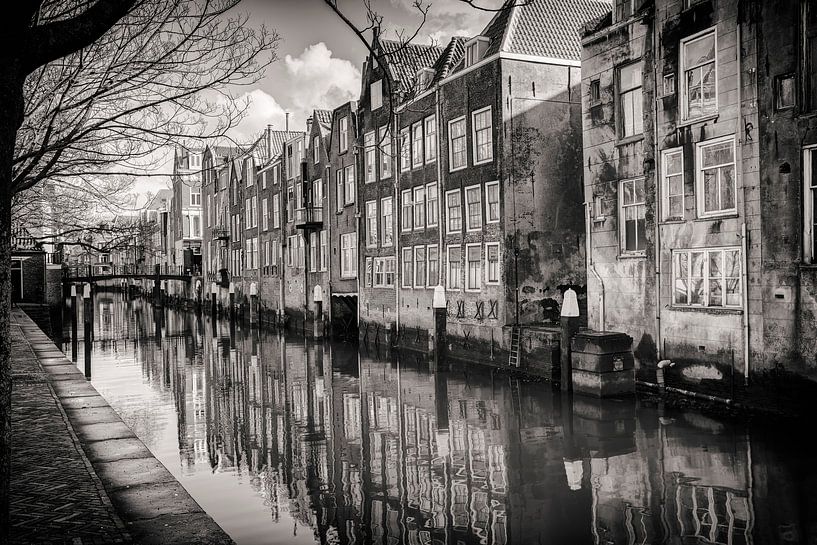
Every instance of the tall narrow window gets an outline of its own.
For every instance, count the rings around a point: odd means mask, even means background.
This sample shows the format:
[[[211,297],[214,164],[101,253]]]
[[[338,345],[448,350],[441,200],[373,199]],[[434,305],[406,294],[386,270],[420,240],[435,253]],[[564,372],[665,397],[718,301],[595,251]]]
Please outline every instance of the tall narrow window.
[[[345,174],[344,203],[347,204],[353,204],[355,201],[355,194],[356,190],[355,185],[355,172],[354,165],[350,165],[344,168]]]
[[[464,117],[449,122],[449,171],[459,170],[457,169],[465,168],[467,160],[466,137],[466,121]]]
[[[391,136],[387,127],[380,127],[378,134],[378,143],[380,151],[380,179],[386,179],[391,176],[392,166],[392,151]]]
[[[345,199],[344,194],[344,173],[343,168],[339,168],[336,172],[336,205],[337,211],[342,211],[344,207],[344,203]]]
[[[323,204],[323,184],[321,179],[317,179],[312,182],[312,197],[311,206],[317,208],[322,208]]]
[[[401,172],[410,170],[411,166],[411,146],[409,129],[408,127],[400,130],[399,146],[400,144],[400,168]]]
[[[437,153],[436,128],[436,116],[431,116],[424,119],[425,133],[424,137],[425,139],[425,162],[428,163],[432,162],[436,159]]]
[[[365,257],[365,266],[364,287],[371,287],[374,285],[373,281],[374,263],[374,259],[371,257]]]
[[[348,118],[344,116],[340,119],[339,126],[339,151],[342,153],[348,150]]]
[[[427,287],[436,287],[439,283],[439,253],[437,245],[429,245],[427,248]]]
[[[425,246],[414,246],[414,260],[415,258],[414,269],[415,276],[414,283],[414,287],[418,288],[422,288],[426,286],[427,277],[426,276],[427,272],[426,267],[426,250]]]
[[[353,278],[357,276],[357,251],[356,234],[354,233],[341,234],[341,278]]]
[[[438,204],[437,183],[426,184],[426,219],[428,228],[437,226],[439,213],[438,208]]]
[[[273,209],[272,211],[273,223],[273,228],[280,228],[280,194],[277,193],[273,195],[272,205]]]
[[[364,137],[364,152],[365,174],[365,182],[367,183],[375,181],[376,156],[375,139],[375,132],[367,132]]]
[[[412,166],[415,168],[423,164],[423,126],[422,122],[417,122],[412,125]]]
[[[474,164],[479,164],[491,161],[493,158],[493,146],[492,129],[491,106],[472,113],[473,138],[474,150]]]
[[[370,89],[371,107],[372,111],[379,109],[382,105],[383,102],[382,98],[382,80],[377,80],[370,85]]]
[[[405,190],[401,192],[401,231],[410,231],[412,228],[413,208],[412,199],[412,194],[411,190]]]
[[[414,229],[419,229],[424,228],[426,224],[425,211],[426,204],[425,199],[425,186],[414,187],[413,191]]]
[[[313,136],[313,163],[318,164],[320,160],[320,136]]]
[[[739,248],[673,250],[673,304],[680,306],[723,307],[737,308],[742,306],[741,257],[741,252]]]
[[[462,228],[462,207],[460,190],[454,190],[446,192],[446,203],[447,233],[461,232]]]
[[[451,245],[447,247],[447,267],[446,274],[447,288],[451,290],[462,289],[462,250],[460,245]]]
[[[324,230],[320,230],[320,271],[328,271],[328,231]]]
[[[622,138],[643,134],[643,109],[642,86],[642,64],[638,62],[618,68],[619,110],[620,121],[619,128]]]
[[[401,286],[404,288],[411,288],[413,280],[413,251],[411,247],[406,247],[402,249],[402,275]]]
[[[486,198],[486,223],[495,223],[499,221],[500,217],[499,190],[499,181],[495,182],[490,182],[485,184]]]
[[[476,185],[465,188],[467,215],[467,230],[477,230],[481,228],[482,224],[482,213],[481,190],[480,185]]]
[[[381,222],[382,246],[391,246],[393,243],[394,226],[393,221],[393,201],[392,197],[381,198]]]
[[[486,268],[486,284],[494,285],[499,283],[500,279],[499,274],[499,255],[500,247],[499,243],[486,243],[485,248],[486,256],[485,254]]]
[[[392,287],[396,285],[396,260],[394,256],[384,258],[385,262],[385,287]]]
[[[383,258],[374,258],[373,277],[373,287],[383,287],[385,282],[384,278],[385,274],[385,263]]]
[[[646,209],[644,183],[644,179],[624,180],[620,185],[620,211],[619,215],[621,246],[622,253],[643,253],[646,248],[646,230],[645,217]]]
[[[466,247],[466,274],[467,280],[466,289],[476,291],[481,289],[482,275],[482,269],[481,244],[468,244]]]
[[[309,234],[309,268],[310,272],[317,272],[318,268],[318,233],[312,230]]]
[[[683,119],[692,119],[716,113],[717,109],[717,72],[716,49],[716,34],[714,29],[682,41],[681,47],[682,83],[683,90],[682,103]]]
[[[698,197],[699,215],[704,216],[736,212],[735,153],[735,141],[733,136],[697,143],[697,163],[696,192]]]
[[[684,215],[684,188],[683,165],[683,152],[682,148],[678,148],[662,152],[663,187],[662,188],[664,196],[664,215],[665,219],[682,219]]]
[[[366,205],[366,243],[367,247],[376,247],[377,245],[378,222],[377,211],[377,201],[367,201],[365,207]]]
[[[817,170],[817,145],[803,149],[804,197],[804,261],[807,263],[817,263],[817,223],[817,176],[814,175]]]
[[[262,229],[265,231],[269,229],[269,213],[268,198],[264,198],[262,201]]]

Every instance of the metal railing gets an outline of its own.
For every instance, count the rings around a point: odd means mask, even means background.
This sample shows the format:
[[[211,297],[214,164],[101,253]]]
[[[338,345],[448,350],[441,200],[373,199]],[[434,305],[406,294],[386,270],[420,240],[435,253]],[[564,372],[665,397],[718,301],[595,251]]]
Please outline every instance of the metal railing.
[[[299,208],[295,210],[295,223],[298,224],[323,223],[323,207],[307,207],[305,208]]]

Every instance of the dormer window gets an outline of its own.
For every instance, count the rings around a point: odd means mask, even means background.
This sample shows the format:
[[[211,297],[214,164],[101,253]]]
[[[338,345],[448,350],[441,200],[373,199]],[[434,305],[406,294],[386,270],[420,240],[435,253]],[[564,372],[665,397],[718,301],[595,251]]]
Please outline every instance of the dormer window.
[[[489,43],[489,39],[484,36],[478,36],[465,43],[465,66],[468,67],[476,63],[481,60],[487,50]]]
[[[424,90],[430,85],[433,80],[434,70],[430,68],[420,68],[417,72],[415,77],[417,84],[418,90]]]

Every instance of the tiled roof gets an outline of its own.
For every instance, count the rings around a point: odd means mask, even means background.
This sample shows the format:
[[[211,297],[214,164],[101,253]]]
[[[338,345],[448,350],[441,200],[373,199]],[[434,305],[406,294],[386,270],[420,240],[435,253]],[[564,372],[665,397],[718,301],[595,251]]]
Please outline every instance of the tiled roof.
[[[465,37],[453,37],[438,58],[434,66],[435,74],[434,83],[448,76],[452,70],[462,58],[464,54],[464,44],[468,39]]]
[[[331,130],[332,118],[332,110],[315,109],[313,115],[313,122],[317,122],[319,127],[321,131],[322,136],[325,137],[329,134]]]
[[[269,130],[269,139],[270,157],[273,158],[281,153],[285,142],[296,137],[305,135],[305,133],[301,131],[287,131]]]
[[[499,52],[507,29],[509,25],[513,11],[519,8],[513,8],[517,0],[506,0],[501,8],[494,16],[480,35],[489,38],[490,42],[484,56],[490,56]],[[538,0],[529,0],[533,2]]]
[[[406,84],[412,81],[420,68],[433,67],[444,50],[442,47],[431,45],[423,45],[410,43],[406,44],[391,40],[380,40],[379,43],[391,69],[393,78],[397,81]]]
[[[604,15],[611,10],[610,2],[602,0],[532,0],[531,2],[512,8],[507,32],[506,45],[503,50],[512,53],[576,61],[581,60],[581,50],[580,33],[583,26],[589,21]]]

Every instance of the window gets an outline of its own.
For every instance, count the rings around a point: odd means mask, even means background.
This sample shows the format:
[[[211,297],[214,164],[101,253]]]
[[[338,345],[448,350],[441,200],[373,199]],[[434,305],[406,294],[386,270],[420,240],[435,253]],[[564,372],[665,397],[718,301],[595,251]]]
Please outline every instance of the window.
[[[249,229],[252,227],[251,206],[251,199],[247,198],[245,201],[245,228]]]
[[[365,257],[365,266],[364,287],[371,287],[373,284],[373,261],[374,261],[372,257]]]
[[[201,206],[202,201],[201,198],[201,193],[200,189],[196,188],[190,191],[192,192],[190,193],[191,199],[191,206]]]
[[[674,72],[663,76],[663,96],[670,96],[674,95],[676,91],[675,85],[675,76]]]
[[[404,288],[412,288],[413,272],[413,251],[411,247],[402,248],[402,277],[401,286]]]
[[[439,217],[438,203],[437,182],[426,184],[426,219],[428,227],[434,227],[438,225],[438,215]]]
[[[817,224],[817,193],[817,177],[815,177],[815,168],[817,168],[817,145],[803,149],[804,197],[804,261],[807,263],[813,263],[817,262],[817,241],[815,235]]]
[[[422,122],[417,122],[412,125],[412,166],[417,167],[423,165],[423,127]]]
[[[252,159],[246,159],[244,166],[244,173],[246,185],[248,187],[252,186],[254,182],[254,167]]]
[[[395,257],[376,257],[374,260],[374,287],[393,287],[395,284]]]
[[[381,222],[382,242],[382,246],[391,246],[393,243],[393,234],[394,230],[393,219],[393,201],[392,197],[381,198]]]
[[[272,223],[273,228],[280,228],[280,194],[273,194],[272,206],[273,208],[272,212],[273,224]]]
[[[447,287],[450,290],[457,290],[462,288],[462,251],[460,245],[451,245],[447,247],[447,269],[446,273]]]
[[[466,289],[477,291],[481,289],[482,275],[482,267],[481,244],[466,244],[466,276],[467,280]]]
[[[427,248],[427,287],[436,287],[439,283],[439,264],[438,245],[429,245]]]
[[[281,165],[277,164],[273,167],[273,182],[274,184],[278,184],[281,179],[281,175],[280,166]]]
[[[318,208],[322,208],[323,204],[323,184],[321,179],[317,179],[312,182],[312,197],[311,206]]]
[[[725,249],[673,250],[673,304],[681,306],[722,307],[742,307],[741,264],[741,252],[739,248],[723,248]]]
[[[318,164],[320,161],[320,136],[313,136],[313,163]]]
[[[264,198],[262,201],[262,229],[265,231],[269,229],[269,213],[268,198]]]
[[[264,249],[263,262],[264,266],[268,266],[271,265],[271,258],[270,241],[268,240],[264,242]]]
[[[382,80],[377,80],[370,85],[370,90],[371,110],[373,111],[379,109],[382,105]]]
[[[191,215],[191,237],[196,238],[201,237],[201,221],[199,215]]]
[[[500,279],[499,274],[499,256],[500,246],[498,242],[486,243],[485,248],[486,254],[485,258],[486,262],[486,284],[493,285],[499,284]]]
[[[386,179],[391,176],[392,154],[391,150],[392,146],[388,127],[380,127],[378,134],[378,142],[380,149],[380,179]]]
[[[446,192],[447,224],[447,233],[460,232],[462,229],[462,207],[460,191],[459,189]]]
[[[420,229],[425,227],[425,209],[426,205],[425,200],[425,186],[414,187],[413,194],[414,224],[414,229]]]
[[[295,164],[296,164],[294,156],[294,148],[291,144],[286,146],[287,152],[287,161],[286,165],[287,175],[287,179],[293,179],[295,176]]]
[[[662,186],[664,213],[664,219],[682,219],[684,215],[684,188],[683,165],[683,151],[681,147],[676,149],[666,150],[662,152],[663,185]]]
[[[259,264],[258,257],[258,238],[246,239],[246,268],[250,270],[257,268]]]
[[[402,173],[411,169],[411,152],[409,128],[405,128],[400,131],[400,167]]]
[[[481,189],[479,185],[475,185],[465,188],[467,219],[467,230],[477,230],[481,228],[482,224],[482,214]]]
[[[290,185],[287,188],[287,208],[286,221],[289,222],[293,221],[294,217],[295,203],[295,192],[294,187]]]
[[[344,206],[344,172],[342,168],[341,168],[336,171],[336,199],[337,211],[342,211]]]
[[[411,231],[412,227],[413,204],[412,203],[412,194],[411,190],[403,190],[401,193],[401,231]]]
[[[355,174],[354,165],[350,165],[345,167],[345,178],[344,201],[345,204],[353,204],[355,201]]]
[[[365,175],[365,182],[367,183],[375,181],[376,171],[375,173],[376,163],[375,135],[373,131],[365,134],[364,139],[364,153]]]
[[[640,62],[623,66],[618,69],[619,113],[619,129],[621,137],[625,138],[642,134],[643,128],[642,70],[642,64]]]
[[[328,231],[324,230],[320,230],[320,271],[328,271]]]
[[[309,233],[310,240],[309,238],[309,268],[310,272],[317,272],[318,262],[318,237],[317,232],[313,231]]]
[[[698,164],[696,191],[698,198],[699,216],[713,215],[736,212],[735,163],[734,137],[731,136],[697,144],[697,166]]]
[[[348,150],[348,118],[345,116],[340,118],[339,125],[339,151],[342,153]]]
[[[786,74],[788,75],[777,76],[775,79],[775,110],[783,110],[793,108],[796,103],[796,87],[794,74]]]
[[[468,67],[478,62],[483,56],[489,43],[488,37],[478,36],[468,41],[465,46],[465,67]]]
[[[424,148],[425,156],[425,162],[428,163],[433,162],[436,158],[437,153],[436,130],[436,116],[430,116],[424,119],[425,132],[424,139],[425,144]]]
[[[373,200],[374,201],[367,201],[365,205],[366,213],[366,243],[367,247],[377,247],[377,226],[378,222],[377,209],[377,202]]]
[[[354,233],[341,234],[341,278],[355,278],[357,275],[357,253],[356,234]]]
[[[267,188],[267,182],[268,172],[263,172],[261,175],[261,184],[262,190]]]
[[[710,30],[701,35],[697,35],[683,41],[681,45],[681,61],[683,81],[682,111],[684,119],[692,119],[716,113],[717,109],[717,72],[716,49],[716,35],[714,30]]]
[[[474,148],[474,164],[479,164],[491,161],[493,157],[491,106],[472,113],[473,140]]]
[[[425,288],[427,281],[427,273],[426,250],[425,246],[414,246],[414,271],[415,275],[414,280],[414,288]]]
[[[465,117],[449,122],[449,171],[455,171],[466,167],[466,126]]]
[[[624,180],[620,185],[620,226],[621,248],[622,253],[643,253],[646,248],[646,232],[645,215],[646,209],[645,198],[644,179]]]
[[[296,266],[301,268],[305,267],[305,239],[302,233],[296,236],[297,246],[297,261]]]
[[[591,106],[601,103],[600,88],[600,79],[596,79],[589,82],[589,98]]]
[[[495,182],[490,182],[485,184],[486,196],[486,223],[495,223],[499,221],[500,217],[499,192],[499,181]]]

